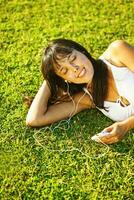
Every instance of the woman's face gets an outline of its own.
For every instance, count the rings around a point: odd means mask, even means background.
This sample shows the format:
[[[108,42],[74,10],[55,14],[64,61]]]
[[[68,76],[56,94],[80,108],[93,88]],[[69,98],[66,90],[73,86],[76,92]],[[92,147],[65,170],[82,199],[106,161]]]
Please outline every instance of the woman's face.
[[[94,72],[94,70],[92,64],[88,58],[83,54],[80,52],[76,50],[72,50],[74,51],[66,57],[62,59],[58,60],[59,67],[58,65],[56,65],[55,70],[56,74],[69,82],[75,83],[77,84],[88,83],[90,84],[92,80]]]

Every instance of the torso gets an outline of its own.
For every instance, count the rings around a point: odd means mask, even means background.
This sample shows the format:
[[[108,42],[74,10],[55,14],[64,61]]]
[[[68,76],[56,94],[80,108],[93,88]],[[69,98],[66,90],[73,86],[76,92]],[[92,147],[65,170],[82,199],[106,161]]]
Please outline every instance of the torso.
[[[108,70],[108,92],[107,96],[105,100],[108,101],[112,102],[116,101],[119,96],[119,95],[115,82],[111,69],[107,64]],[[109,50],[108,52],[108,48],[102,55],[102,57],[110,63],[118,67],[123,67],[121,62],[118,60],[114,58],[112,58],[112,55],[111,57]]]
[[[116,100],[119,96],[119,94],[117,90],[116,86],[112,73],[111,69],[108,67],[108,78],[109,76],[108,81],[108,91],[107,95],[105,99],[107,101],[111,101],[112,102]]]
[[[105,115],[114,121],[122,121],[133,115],[134,115],[134,92],[133,88],[134,82],[134,74],[128,67],[124,66],[116,66],[115,64],[111,63],[105,58],[101,56],[100,58],[108,67],[108,93],[106,98],[104,102],[104,106],[107,110],[96,107],[97,108]]]

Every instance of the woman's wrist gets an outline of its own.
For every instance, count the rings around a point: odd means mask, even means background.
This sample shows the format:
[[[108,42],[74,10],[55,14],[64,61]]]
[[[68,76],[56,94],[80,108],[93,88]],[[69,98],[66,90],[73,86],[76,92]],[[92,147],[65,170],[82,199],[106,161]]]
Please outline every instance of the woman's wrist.
[[[131,117],[130,117],[127,119],[121,122],[120,123],[120,124],[123,128],[125,131],[126,132],[132,129],[133,127],[134,129],[134,116],[133,116]]]

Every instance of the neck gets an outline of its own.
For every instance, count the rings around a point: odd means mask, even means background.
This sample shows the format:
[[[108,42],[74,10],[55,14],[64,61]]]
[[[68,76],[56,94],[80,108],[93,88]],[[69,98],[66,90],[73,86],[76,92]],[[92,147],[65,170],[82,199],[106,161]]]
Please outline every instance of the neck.
[[[92,87],[93,89],[92,85],[92,81],[91,83],[87,83],[87,87],[86,85],[87,90],[91,92],[92,94]]]

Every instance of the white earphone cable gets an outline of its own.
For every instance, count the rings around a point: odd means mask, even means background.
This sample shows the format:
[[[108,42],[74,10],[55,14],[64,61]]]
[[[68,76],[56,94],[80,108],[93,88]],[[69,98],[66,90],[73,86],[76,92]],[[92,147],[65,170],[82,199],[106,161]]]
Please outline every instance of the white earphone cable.
[[[70,121],[72,117],[76,112],[78,108],[80,102],[85,95],[88,94],[87,90],[88,89],[84,88],[83,87],[84,93],[79,99],[77,103],[77,105],[70,94],[69,90],[69,86],[68,82],[66,82],[67,84],[67,93],[69,96],[69,97],[73,103],[74,110],[73,108],[72,111],[69,116],[69,119],[67,120],[62,120],[57,124],[59,125],[54,126],[54,127],[53,129],[53,124],[50,126],[45,127],[36,132],[35,132],[33,136],[38,145],[39,145],[43,148],[45,148],[40,142],[37,135],[39,134],[37,133],[41,133],[42,129],[44,131],[50,130],[49,131],[53,133],[55,129],[61,129],[65,131],[69,129],[70,128],[69,123],[70,125]],[[98,158],[102,157],[108,153],[109,149],[110,149],[108,145],[103,142],[99,137],[98,139],[102,144],[106,146],[107,150],[107,151],[104,152],[106,153],[100,154],[100,155],[96,157],[92,156],[90,156],[85,153],[80,149],[78,148],[74,148],[74,147],[70,149],[62,149],[58,150],[58,149],[49,150],[49,151],[62,152],[66,152],[77,151],[89,158],[94,157],[94,158]],[[67,128],[60,127],[61,124],[66,124],[67,122]],[[89,95],[92,100],[91,95],[91,94]],[[66,133],[67,139],[68,137]],[[88,139],[91,139],[91,135],[90,138]]]

